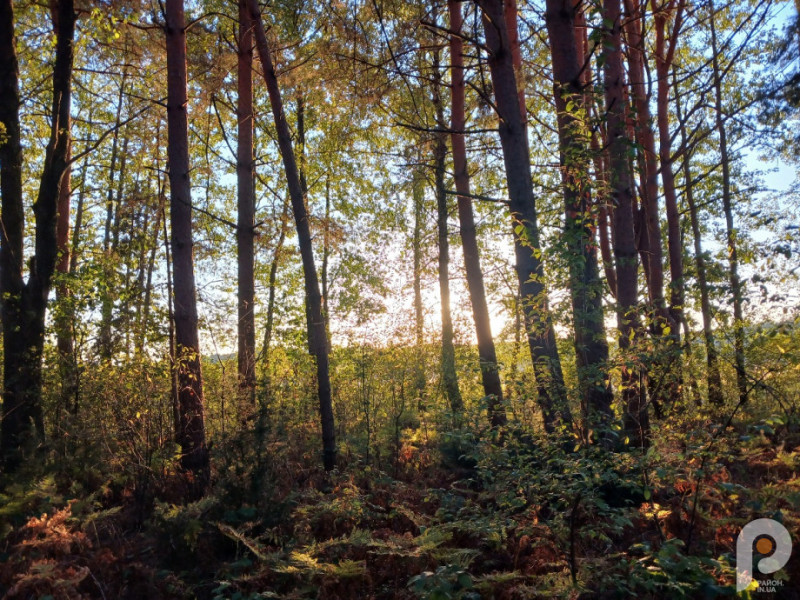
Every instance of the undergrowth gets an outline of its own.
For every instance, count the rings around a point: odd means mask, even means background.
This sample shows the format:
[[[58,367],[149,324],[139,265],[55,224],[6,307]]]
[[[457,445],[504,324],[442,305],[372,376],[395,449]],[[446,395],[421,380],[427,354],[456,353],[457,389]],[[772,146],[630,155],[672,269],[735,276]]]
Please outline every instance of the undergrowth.
[[[501,435],[473,430],[432,437],[416,448],[430,459],[391,474],[356,462],[326,476],[295,448],[246,435],[215,451],[217,470],[212,491],[200,501],[181,505],[170,488],[180,487],[180,472],[151,471],[147,482],[136,472],[100,471],[80,482],[66,480],[63,465],[5,482],[0,500],[0,590],[6,598],[207,598],[211,599],[306,598],[423,598],[434,599],[521,598],[711,598],[735,596],[735,536],[746,522],[764,515],[778,520],[795,532],[800,522],[800,456],[787,428],[768,420],[733,426],[717,435],[720,424],[708,419],[661,430],[650,449],[608,452],[597,446],[579,447],[510,426]],[[800,576],[796,557],[778,576],[786,579],[785,592]]]

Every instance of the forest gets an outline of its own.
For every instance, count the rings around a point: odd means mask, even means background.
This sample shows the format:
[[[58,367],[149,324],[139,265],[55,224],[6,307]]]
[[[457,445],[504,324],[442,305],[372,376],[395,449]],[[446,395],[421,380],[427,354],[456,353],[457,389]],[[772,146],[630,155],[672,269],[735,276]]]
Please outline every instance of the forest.
[[[0,0],[0,304],[2,339],[0,450],[0,597],[14,599],[533,599],[800,598],[800,103],[800,3],[779,0]]]

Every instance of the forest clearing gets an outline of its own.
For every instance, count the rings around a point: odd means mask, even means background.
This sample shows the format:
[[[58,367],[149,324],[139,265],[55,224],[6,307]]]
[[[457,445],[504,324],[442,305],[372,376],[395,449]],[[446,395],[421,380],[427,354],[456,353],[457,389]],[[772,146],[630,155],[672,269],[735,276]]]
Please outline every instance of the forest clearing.
[[[16,599],[533,599],[800,598],[800,162],[800,4],[779,0],[174,0],[0,0],[0,307],[2,334],[0,450],[0,597]]]

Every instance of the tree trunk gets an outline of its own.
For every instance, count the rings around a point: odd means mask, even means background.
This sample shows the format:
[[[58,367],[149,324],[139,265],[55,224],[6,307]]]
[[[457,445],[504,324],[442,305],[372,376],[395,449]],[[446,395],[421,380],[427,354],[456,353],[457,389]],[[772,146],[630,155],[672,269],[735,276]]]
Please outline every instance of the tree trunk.
[[[493,427],[506,424],[502,387],[497,361],[484,285],[471,196],[466,147],[463,131],[465,127],[465,93],[462,39],[457,35],[450,35],[451,72],[451,141],[453,152],[454,182],[457,193],[457,204],[467,283],[475,326],[483,390],[488,400],[489,419]],[[462,26],[461,4],[455,0],[449,0],[450,30],[456,34],[460,33]]]
[[[415,337],[415,345],[417,353],[415,363],[415,387],[417,391],[418,406],[419,410],[423,410],[426,384],[424,351],[424,317],[421,290],[422,266],[422,233],[424,226],[424,180],[419,168],[415,168],[412,177],[412,193],[414,216],[414,225],[412,241],[413,263],[413,281],[415,325],[414,329]]]
[[[119,154],[119,142],[125,89],[127,78],[127,69],[123,68],[117,100],[115,121],[112,136],[112,143],[106,196],[106,214],[103,244],[104,259],[103,266],[104,279],[101,298],[101,320],[98,337],[98,348],[101,358],[106,361],[110,360],[113,352],[112,329],[113,305],[112,290],[114,286],[113,282],[115,275],[114,261],[112,257],[112,231],[115,213],[119,210],[118,205],[115,209],[115,180],[120,187],[124,175],[123,168],[117,169],[117,163],[120,159]],[[127,146],[127,137],[123,145]],[[117,200],[117,205],[120,199],[118,193]],[[126,153],[123,148],[123,158]]]
[[[597,217],[599,242],[602,262],[607,284],[612,297],[616,299],[617,295],[617,277],[612,253],[611,238],[613,234],[613,228],[609,218],[613,210],[613,203],[609,201],[609,191],[611,183],[608,178],[607,155],[607,146],[604,151],[601,147],[600,140],[606,141],[607,137],[607,127],[601,127],[599,131],[592,131],[590,139],[590,146],[595,168],[595,179],[598,183]]]
[[[655,52],[657,81],[657,122],[659,133],[659,156],[661,175],[663,186],[668,229],[668,243],[670,274],[670,293],[669,310],[676,324],[681,326],[684,321],[683,310],[685,291],[683,267],[683,248],[673,166],[669,120],[669,74],[673,60],[683,20],[684,0],[670,0],[663,6],[654,10],[654,20],[656,39]],[[667,40],[667,28],[673,12],[675,13],[672,29]],[[679,341],[679,330],[672,333]]]
[[[710,14],[709,21],[711,31],[713,80],[715,115],[715,124],[719,138],[719,146],[722,171],[722,196],[726,225],[726,237],[729,262],[729,277],[732,295],[734,318],[734,340],[735,362],[739,399],[742,404],[748,400],[748,391],[746,370],[742,288],[738,270],[737,232],[734,226],[731,186],[730,163],[722,103],[722,77],[719,61],[715,22],[716,16],[713,0],[710,0],[709,7]]]
[[[0,147],[0,185],[3,225],[0,229],[0,303],[2,307],[4,376],[2,432],[0,436],[0,449],[6,467],[10,472],[18,467],[28,449],[45,438],[41,403],[42,385],[42,358],[44,342],[46,307],[58,256],[57,230],[58,204],[62,178],[68,167],[67,158],[70,141],[70,113],[75,17],[72,0],[61,0],[53,5],[52,14],[56,40],[50,138],[46,148],[39,189],[33,208],[36,226],[34,246],[36,255],[30,261],[28,283],[23,280],[24,207],[22,191],[22,160],[19,113],[19,74],[15,46],[12,0],[1,0],[0,5],[0,123],[4,125],[6,141]]]
[[[591,193],[589,178],[590,163],[588,130],[580,115],[585,109],[581,80],[583,69],[582,49],[577,48],[575,30],[576,9],[572,0],[547,0],[545,17],[550,41],[553,66],[554,90],[560,145],[560,154],[565,211],[564,239],[568,255],[578,382],[585,415],[589,429],[607,424],[614,415],[611,407],[612,395],[607,375],[608,347],[605,337],[602,302],[602,284],[599,274],[594,237],[596,222],[591,206]]]
[[[174,289],[175,357],[177,362],[179,423],[177,440],[182,449],[181,466],[195,475],[195,486],[189,493],[195,497],[202,496],[209,482],[209,456],[205,438],[202,376],[192,246],[192,208],[188,138],[186,44],[183,0],[166,0],[166,33],[168,100],[167,111],[170,196],[171,245]]]
[[[179,443],[181,430],[181,422],[179,400],[179,375],[177,367],[175,325],[175,318],[172,267],[172,262],[170,248],[170,237],[167,225],[165,208],[162,216],[164,248],[165,255],[168,321],[168,347],[170,366],[170,398],[176,443]]]
[[[648,287],[651,310],[651,328],[657,348],[657,357],[651,375],[660,378],[653,400],[658,410],[662,403],[670,403],[678,399],[680,392],[680,378],[676,368],[679,364],[679,327],[668,310],[664,294],[663,254],[658,201],[658,166],[654,132],[652,128],[647,79],[645,75],[646,53],[643,34],[644,26],[643,6],[636,0],[623,0],[626,12],[624,23],[628,52],[630,87],[634,105],[636,141],[641,151],[641,216],[643,221],[639,233],[639,252],[641,256]]]
[[[255,302],[254,253],[255,198],[253,144],[253,97],[252,74],[253,52],[252,27],[246,0],[239,0],[239,36],[237,78],[238,85],[237,108],[238,131],[237,144],[237,200],[238,302],[238,372],[240,392],[243,403],[252,406],[255,402],[255,327],[254,306]]]
[[[63,309],[66,313],[65,317],[64,340],[59,342],[63,351],[62,355],[64,359],[62,378],[62,403],[73,414],[78,414],[80,402],[80,370],[78,360],[78,354],[75,348],[75,308],[70,301]],[[82,177],[76,205],[74,226],[72,230],[67,271],[74,274],[77,270],[80,239],[83,224],[89,162],[89,153],[84,156],[81,169]],[[90,109],[87,121],[92,122],[92,111]],[[70,358],[65,358],[68,351]],[[67,294],[71,293],[67,287]]]
[[[686,124],[682,117],[680,98],[677,87],[677,73],[673,69],[673,79],[675,87],[675,108],[680,130],[682,147],[686,149],[683,158],[684,193],[689,209],[691,225],[694,240],[695,260],[697,275],[697,284],[700,290],[703,330],[707,356],[707,369],[708,399],[710,403],[716,406],[722,405],[723,399],[722,387],[717,348],[712,327],[711,307],[707,279],[705,259],[702,247],[702,239],[697,208],[694,198],[690,162],[691,154],[688,150],[689,137],[686,128]]]
[[[288,227],[288,216],[289,206],[287,200],[282,209],[280,230],[269,271],[268,282],[267,320],[265,328],[262,350],[264,375],[264,395],[268,404],[272,395],[272,379],[270,355],[270,350],[274,327],[275,300],[277,284],[277,271],[279,266]]]
[[[138,343],[138,352],[143,352],[147,342],[147,333],[152,302],[152,277],[154,270],[157,250],[159,246],[158,239],[163,224],[161,220],[165,218],[166,196],[164,179],[159,159],[161,147],[161,121],[159,117],[156,127],[156,138],[155,155],[153,159],[156,169],[156,184],[158,192],[158,205],[156,215],[156,222],[153,232],[153,242],[151,247],[144,287],[144,296],[142,304],[142,311],[140,317],[140,324],[141,338]],[[168,284],[171,279],[168,274]],[[168,297],[172,295],[168,292]]]
[[[325,322],[326,336],[330,344],[330,325],[329,302],[329,262],[331,251],[330,225],[331,219],[331,204],[330,183],[329,176],[326,176],[325,199],[325,211],[323,227],[323,245],[321,275],[322,307]]]
[[[516,0],[503,0],[503,15],[511,52],[511,62],[513,66],[520,112],[523,122],[527,127],[527,110],[525,94],[525,75],[522,65],[521,51],[519,37],[518,25],[517,4]]]
[[[147,344],[148,334],[148,328],[152,303],[152,293],[153,287],[152,278],[155,267],[155,262],[158,245],[158,238],[160,230],[162,226],[162,216],[165,211],[166,201],[166,196],[163,184],[158,180],[158,200],[152,237],[153,241],[147,261],[146,270],[143,286],[143,298],[139,325],[140,333],[140,339],[138,340],[136,349],[139,354],[143,353]]]
[[[630,87],[634,107],[636,140],[641,149],[643,162],[642,177],[642,198],[641,207],[643,220],[641,252],[643,263],[647,264],[646,274],[650,301],[657,315],[663,315],[666,309],[663,291],[663,262],[658,207],[658,166],[656,161],[655,138],[651,124],[651,116],[645,72],[645,44],[643,35],[644,19],[640,5],[634,0],[624,0],[626,11],[624,23],[628,52]]]
[[[613,207],[613,233],[612,240],[617,276],[617,305],[618,341],[623,360],[621,390],[625,408],[624,430],[636,447],[648,445],[650,430],[645,393],[642,383],[644,371],[634,353],[642,333],[638,313],[638,265],[634,223],[633,183],[628,154],[633,141],[628,134],[624,88],[624,70],[621,39],[621,13],[620,0],[605,0],[603,9],[604,31],[604,74],[608,154],[608,177]]]
[[[58,202],[57,240],[58,256],[56,267],[59,276],[56,288],[56,302],[59,308],[54,321],[61,383],[61,389],[59,410],[63,409],[70,412],[75,404],[77,367],[75,359],[74,336],[73,324],[75,317],[71,304],[71,292],[68,278],[70,271],[70,237],[71,171],[69,166],[63,177]],[[67,164],[72,156],[68,146],[67,155]]]
[[[451,315],[449,275],[448,203],[444,179],[446,170],[446,159],[447,153],[443,103],[441,96],[441,77],[439,49],[433,51],[433,93],[432,100],[435,111],[437,127],[442,130],[434,134],[434,189],[437,202],[437,216],[438,276],[440,296],[442,336],[441,357],[441,365],[443,384],[455,423],[461,422],[460,415],[463,411],[463,400],[460,393],[456,371],[453,327]]]
[[[285,116],[278,83],[272,62],[262,20],[255,0],[247,0],[255,28],[256,42],[273,113],[281,156],[284,164],[296,227],[304,274],[305,284],[309,348],[316,359],[323,448],[323,464],[326,471],[334,469],[336,457],[335,429],[332,405],[329,371],[329,359],[320,289],[314,260],[308,214],[292,145],[291,136]]]
[[[570,427],[572,423],[546,290],[530,164],[530,156],[525,121],[520,109],[520,97],[514,70],[509,34],[506,27],[502,0],[478,0],[482,9],[486,43],[489,53],[488,60],[499,119],[499,131],[505,166],[514,234],[515,258],[529,346],[546,430],[553,431],[562,423]]]

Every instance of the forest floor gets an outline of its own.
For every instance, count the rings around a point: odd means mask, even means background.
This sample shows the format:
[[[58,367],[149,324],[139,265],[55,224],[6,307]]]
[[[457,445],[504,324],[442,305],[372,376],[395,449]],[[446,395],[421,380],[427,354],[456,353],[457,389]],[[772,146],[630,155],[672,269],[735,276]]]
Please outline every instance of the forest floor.
[[[274,444],[267,475],[253,478],[253,468],[230,456],[218,465],[213,488],[204,499],[188,504],[178,502],[179,476],[172,471],[148,478],[67,481],[65,472],[47,473],[30,484],[7,484],[0,500],[0,595],[8,599],[225,598],[360,598],[500,598],[711,598],[735,595],[735,541],[741,526],[763,515],[781,520],[796,538],[800,521],[800,447],[767,426],[742,428],[731,435],[713,437],[707,424],[697,423],[695,429],[660,438],[649,452],[618,453],[609,458],[589,449],[575,451],[511,436],[501,444],[462,439],[404,446],[395,454],[392,475],[356,463],[328,476]],[[779,575],[775,592],[751,597],[799,598],[800,554],[798,550]]]

